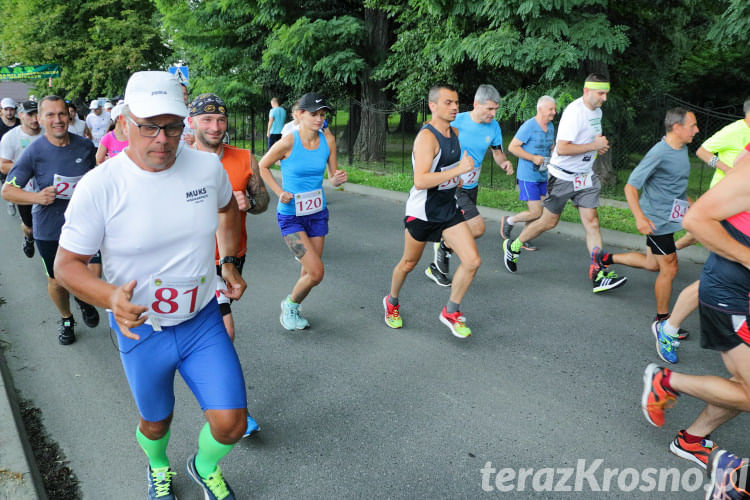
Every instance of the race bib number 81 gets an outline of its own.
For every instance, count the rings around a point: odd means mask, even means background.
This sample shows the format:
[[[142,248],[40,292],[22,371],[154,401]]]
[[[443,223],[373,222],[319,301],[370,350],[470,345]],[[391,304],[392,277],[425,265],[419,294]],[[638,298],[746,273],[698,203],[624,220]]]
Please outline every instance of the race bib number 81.
[[[197,299],[203,286],[207,286],[207,277],[189,278],[176,278],[152,276],[149,289],[149,314],[159,317],[180,320],[189,319],[197,313]],[[210,283],[215,286],[215,282]]]

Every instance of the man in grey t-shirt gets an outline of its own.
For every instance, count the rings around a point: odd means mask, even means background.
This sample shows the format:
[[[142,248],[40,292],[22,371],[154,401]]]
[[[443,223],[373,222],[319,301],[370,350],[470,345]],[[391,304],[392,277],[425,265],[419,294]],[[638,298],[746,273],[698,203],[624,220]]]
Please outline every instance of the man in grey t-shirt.
[[[695,114],[682,108],[674,108],[667,111],[665,119],[666,136],[651,148],[631,174],[625,187],[625,194],[630,208],[635,218],[637,229],[646,236],[646,253],[635,252],[612,254],[599,250],[595,254],[595,259],[602,265],[621,264],[659,272],[654,287],[656,299],[656,325],[669,316],[669,305],[673,281],[679,268],[674,239],[674,233],[682,229],[682,219],[687,211],[690,201],[686,193],[688,184],[690,166],[687,147],[698,131]],[[673,337],[660,333],[660,328],[652,328],[656,341],[657,351],[664,361],[676,364],[677,358]]]

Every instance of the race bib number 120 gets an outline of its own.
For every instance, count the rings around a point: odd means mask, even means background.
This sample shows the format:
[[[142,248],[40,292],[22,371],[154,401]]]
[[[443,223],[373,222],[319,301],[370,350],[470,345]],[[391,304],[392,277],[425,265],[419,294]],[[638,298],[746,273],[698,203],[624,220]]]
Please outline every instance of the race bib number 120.
[[[310,215],[319,212],[323,209],[323,194],[321,189],[302,193],[297,193],[294,195],[295,209],[296,216]]]
[[[203,287],[207,285],[207,277],[187,278],[176,278],[152,276],[149,289],[149,315],[154,315],[158,317],[179,320],[189,319],[197,313],[197,300]],[[215,282],[211,281],[211,285],[215,286]]]
[[[68,177],[58,174],[54,174],[53,180],[56,191],[56,198],[61,199],[69,199],[71,198],[76,187],[82,176]]]

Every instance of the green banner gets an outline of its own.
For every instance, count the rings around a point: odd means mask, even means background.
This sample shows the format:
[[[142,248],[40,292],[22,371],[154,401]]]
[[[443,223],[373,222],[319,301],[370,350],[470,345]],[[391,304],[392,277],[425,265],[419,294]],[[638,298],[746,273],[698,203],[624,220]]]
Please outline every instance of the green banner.
[[[20,65],[11,67],[9,66],[0,66],[0,80],[40,79],[55,78],[60,77],[60,68],[59,64],[46,64],[44,65]]]

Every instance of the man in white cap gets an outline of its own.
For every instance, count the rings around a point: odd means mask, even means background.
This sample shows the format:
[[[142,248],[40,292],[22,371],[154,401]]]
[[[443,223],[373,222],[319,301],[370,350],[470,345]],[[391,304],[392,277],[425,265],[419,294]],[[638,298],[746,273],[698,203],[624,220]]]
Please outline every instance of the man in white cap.
[[[55,268],[64,285],[94,304],[109,309],[110,326],[117,334],[123,367],[140,414],[140,423],[135,437],[147,456],[148,498],[173,499],[172,472],[166,451],[174,405],[174,376],[177,368],[197,399],[208,421],[199,433],[198,452],[188,459],[188,474],[202,487],[205,499],[235,499],[217,464],[232,448],[247,428],[244,378],[238,357],[224,325],[215,296],[216,289],[214,251],[218,242],[221,268],[229,299],[239,299],[247,286],[235,268],[240,214],[229,180],[217,155],[179,146],[187,111],[178,79],[166,72],[149,71],[132,74],[125,91],[125,106],[118,120],[126,126],[130,145],[123,153],[107,161],[81,180],[67,212]],[[106,283],[86,268],[86,261],[101,248]]]
[[[11,98],[7,97],[0,100],[0,106],[2,107],[2,111],[0,114],[0,139],[11,129],[18,126],[20,122],[16,115],[16,102]],[[14,204],[9,201],[7,207],[9,215],[14,216],[16,213],[16,208]],[[0,172],[0,183],[5,183],[5,174]]]
[[[26,147],[42,136],[42,132],[37,113],[38,109],[37,102],[28,100],[22,103],[19,110],[19,116],[22,126],[13,128],[0,139],[0,171],[4,176],[10,171],[14,164],[20,157]],[[20,204],[18,210],[21,220],[21,228],[24,235],[23,252],[28,258],[32,258],[35,253],[34,247],[32,205]],[[36,189],[32,178],[23,189],[28,192],[34,192]]]
[[[110,117],[109,113],[104,113],[98,100],[91,100],[90,107],[91,112],[87,116],[85,122],[91,133],[92,137],[92,141],[97,148],[101,139],[107,132],[110,124]]]

